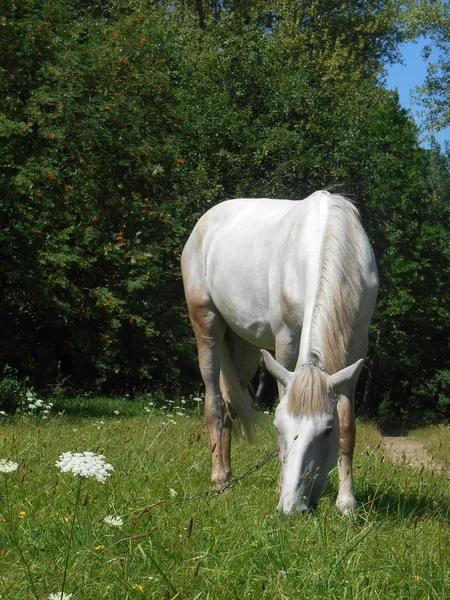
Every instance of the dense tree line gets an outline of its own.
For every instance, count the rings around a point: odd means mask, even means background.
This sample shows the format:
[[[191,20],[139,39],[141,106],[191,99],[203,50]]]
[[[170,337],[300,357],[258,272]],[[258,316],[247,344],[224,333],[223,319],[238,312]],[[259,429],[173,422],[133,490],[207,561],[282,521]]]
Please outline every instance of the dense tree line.
[[[26,380],[42,391],[56,385],[74,393],[84,388],[110,392],[195,389],[199,386],[194,347],[178,272],[181,248],[197,218],[213,204],[237,195],[302,198],[320,187],[336,190],[357,202],[377,255],[382,288],[371,332],[371,350],[360,388],[359,402],[364,411],[387,418],[450,418],[450,295],[448,289],[450,258],[450,177],[447,154],[438,147],[426,151],[418,146],[418,131],[394,93],[383,86],[383,66],[397,57],[399,43],[420,33],[418,13],[427,11],[429,33],[438,18],[444,23],[445,6],[436,2],[397,3],[391,0],[353,0],[344,4],[331,0],[291,2],[177,0],[155,2],[108,0],[102,2],[31,0],[18,3],[6,0],[0,7],[0,216],[1,220],[0,303],[2,326],[0,358],[4,376]]]

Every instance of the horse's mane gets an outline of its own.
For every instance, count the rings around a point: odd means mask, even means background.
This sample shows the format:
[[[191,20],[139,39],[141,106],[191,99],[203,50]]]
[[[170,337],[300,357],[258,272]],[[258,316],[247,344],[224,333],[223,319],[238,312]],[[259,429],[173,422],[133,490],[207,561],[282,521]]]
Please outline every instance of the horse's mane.
[[[332,413],[334,409],[334,405],[330,397],[330,384],[329,377],[320,369],[309,364],[303,366],[296,374],[289,389],[288,406],[288,411],[293,415],[310,415],[322,413]]]
[[[354,320],[360,297],[360,250],[358,240],[358,232],[359,212],[349,200],[339,195],[331,195],[330,200],[329,214],[324,237],[320,280],[313,312],[310,345],[311,354],[317,356],[326,372],[332,375],[345,367],[347,351],[353,329]]]

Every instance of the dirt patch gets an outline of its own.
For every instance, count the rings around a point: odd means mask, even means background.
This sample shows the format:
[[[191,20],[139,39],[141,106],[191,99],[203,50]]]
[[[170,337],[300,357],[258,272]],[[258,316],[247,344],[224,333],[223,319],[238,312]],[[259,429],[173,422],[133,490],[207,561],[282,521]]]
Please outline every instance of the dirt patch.
[[[408,439],[406,430],[400,433],[394,432],[387,432],[382,435],[382,444],[393,463],[420,469],[433,470],[450,474],[449,471],[437,463],[430,454],[422,443]]]

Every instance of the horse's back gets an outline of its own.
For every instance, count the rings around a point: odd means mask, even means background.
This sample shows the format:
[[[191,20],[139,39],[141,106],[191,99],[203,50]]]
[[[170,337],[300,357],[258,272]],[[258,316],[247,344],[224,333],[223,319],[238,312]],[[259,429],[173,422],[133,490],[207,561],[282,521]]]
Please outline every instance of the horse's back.
[[[262,346],[273,347],[273,339],[267,319],[269,310],[268,303],[268,283],[273,244],[280,222],[296,205],[296,201],[260,199],[238,199],[226,201],[217,205],[204,214],[194,228],[183,251],[182,260],[183,279],[188,306],[213,307],[218,310],[231,328],[242,337],[251,341],[259,340]]]
[[[243,338],[258,345],[273,349],[274,341],[271,313],[280,301],[279,294],[281,290],[276,281],[280,273],[294,269],[311,262],[307,257],[320,253],[320,230],[329,194],[319,192],[302,201],[270,199],[238,199],[226,201],[215,206],[202,216],[194,228],[183,252],[182,261],[183,278],[188,304],[213,307],[218,310],[232,329]],[[302,293],[301,284],[297,292]]]
[[[345,199],[320,191],[313,194],[304,200],[242,199],[229,200],[215,206],[202,216],[194,228],[183,252],[182,261],[183,278],[188,304],[217,309],[231,328],[242,337],[255,344],[272,349],[277,329],[288,323],[291,328],[302,327],[305,307],[313,307],[319,283],[323,246],[331,205],[338,203],[357,227],[360,243],[362,287],[370,287],[370,277],[373,277],[374,265],[372,250],[357,216],[357,210]]]
[[[201,217],[195,226],[184,248],[182,259],[183,271],[190,267],[189,263],[197,261],[203,263],[205,277],[212,276],[212,271],[209,267],[216,266],[220,263],[231,263],[235,258],[238,268],[245,268],[246,263],[254,268],[258,265],[263,266],[268,263],[267,254],[279,248],[284,240],[288,241],[294,227],[293,242],[302,243],[298,236],[300,226],[316,235],[314,230],[320,221],[311,209],[313,198],[317,211],[320,207],[317,201],[325,192],[317,192],[303,201],[259,198],[228,200],[214,206]],[[309,214],[312,221],[306,224],[306,219]]]

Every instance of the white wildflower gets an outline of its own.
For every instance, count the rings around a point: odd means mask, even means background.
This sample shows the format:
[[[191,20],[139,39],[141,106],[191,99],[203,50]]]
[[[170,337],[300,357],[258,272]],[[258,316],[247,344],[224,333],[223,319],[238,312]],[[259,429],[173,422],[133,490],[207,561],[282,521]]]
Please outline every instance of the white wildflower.
[[[170,493],[172,497],[176,497],[178,495],[176,491],[177,490],[175,490],[172,488],[170,488]]]
[[[203,399],[199,397],[195,397],[194,396],[193,401],[201,403],[199,402],[203,402]]]
[[[63,592],[58,592],[53,594],[53,593],[48,596],[48,600],[69,600],[72,598],[72,594],[62,593]]]
[[[113,413],[117,415],[121,414],[120,413],[118,410],[114,410]]]
[[[0,459],[0,472],[5,473],[10,473],[16,471],[18,467],[18,463],[8,460],[4,459]]]
[[[5,416],[8,414],[4,411],[2,409],[0,412],[0,415]]]
[[[114,467],[104,461],[104,456],[90,452],[76,453],[66,452],[61,455],[55,465],[63,472],[69,472],[82,477],[95,477],[99,482],[104,483],[110,474],[110,471],[114,471]]]
[[[115,527],[121,527],[123,524],[123,519],[119,516],[115,516],[109,515],[104,518],[104,523],[105,523],[110,526]]]

